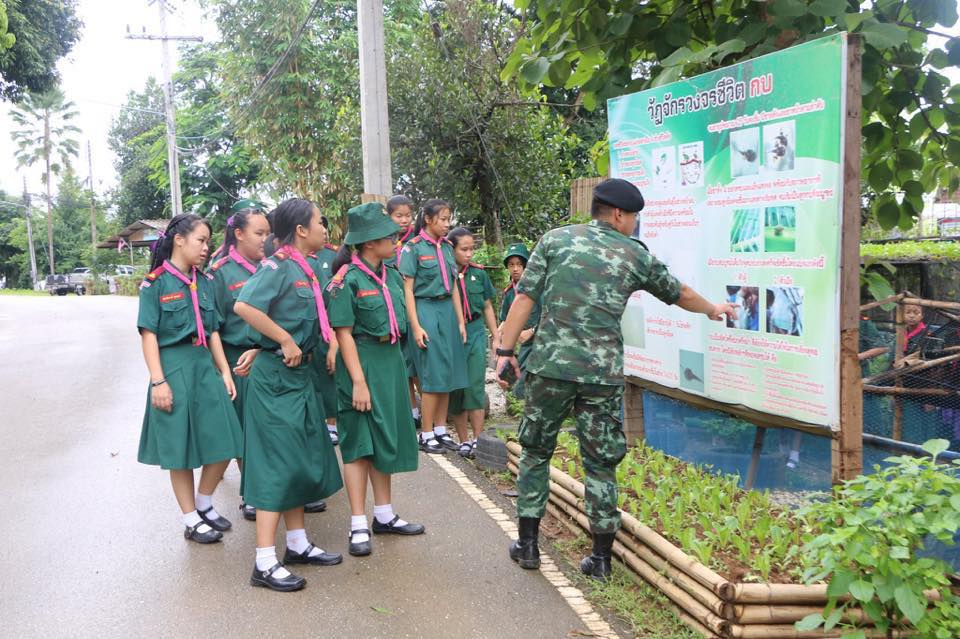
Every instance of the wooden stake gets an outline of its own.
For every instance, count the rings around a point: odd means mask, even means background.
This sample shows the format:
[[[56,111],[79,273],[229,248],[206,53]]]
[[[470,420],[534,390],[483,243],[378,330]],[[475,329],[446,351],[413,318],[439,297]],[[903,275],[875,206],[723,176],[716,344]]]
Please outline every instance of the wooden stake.
[[[632,446],[638,441],[643,441],[645,438],[645,432],[643,402],[643,392],[641,388],[627,381],[624,391],[624,430],[628,446]]]

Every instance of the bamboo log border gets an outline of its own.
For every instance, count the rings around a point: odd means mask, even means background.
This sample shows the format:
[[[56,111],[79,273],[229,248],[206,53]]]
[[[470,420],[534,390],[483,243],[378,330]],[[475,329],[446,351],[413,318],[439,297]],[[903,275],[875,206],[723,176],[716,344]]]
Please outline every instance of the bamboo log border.
[[[826,584],[733,583],[729,581],[692,557],[628,513],[622,511],[622,522],[613,547],[614,554],[635,578],[642,579],[665,595],[682,620],[693,630],[707,639],[823,639],[840,637],[841,630],[802,632],[795,630],[794,623],[813,613],[822,611],[828,601]],[[573,532],[589,534],[590,526],[585,512],[583,484],[552,465],[549,471],[549,498],[546,510]],[[885,637],[860,608],[849,608],[844,621],[858,624],[868,637]],[[522,449],[518,442],[507,442],[509,470],[517,476]],[[894,637],[912,637],[911,631],[894,632]],[[931,601],[939,599],[938,593],[931,591],[926,594]]]

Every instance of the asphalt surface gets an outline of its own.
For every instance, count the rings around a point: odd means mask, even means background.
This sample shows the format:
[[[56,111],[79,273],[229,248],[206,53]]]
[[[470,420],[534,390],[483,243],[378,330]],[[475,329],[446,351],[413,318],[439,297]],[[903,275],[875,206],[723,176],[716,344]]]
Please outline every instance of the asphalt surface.
[[[344,563],[333,568],[297,567],[309,583],[302,592],[281,594],[248,586],[255,548],[253,523],[243,521],[238,512],[239,471],[232,464],[214,498],[217,509],[235,524],[222,543],[204,547],[183,540],[179,515],[166,472],[137,463],[136,456],[148,380],[135,327],[136,299],[118,297],[0,297],[0,502],[4,515],[0,521],[0,564],[5,568],[0,584],[0,635],[22,637],[281,637],[562,637],[590,635],[583,623],[539,572],[519,570],[506,556],[507,536],[434,462],[421,458],[421,470],[396,477],[394,507],[407,520],[425,523],[428,534],[413,538],[374,538],[374,555],[360,560],[346,555],[349,514],[344,491],[330,498],[327,513],[307,515],[307,536],[320,547],[346,554]]]

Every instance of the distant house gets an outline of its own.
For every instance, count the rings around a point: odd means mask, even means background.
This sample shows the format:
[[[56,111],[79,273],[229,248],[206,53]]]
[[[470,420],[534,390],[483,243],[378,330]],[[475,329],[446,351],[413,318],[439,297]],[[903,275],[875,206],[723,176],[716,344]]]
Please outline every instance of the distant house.
[[[133,247],[148,247],[158,239],[159,235],[168,225],[169,219],[162,219],[158,220],[139,220],[125,227],[115,235],[97,244],[97,248],[128,250],[132,253]]]

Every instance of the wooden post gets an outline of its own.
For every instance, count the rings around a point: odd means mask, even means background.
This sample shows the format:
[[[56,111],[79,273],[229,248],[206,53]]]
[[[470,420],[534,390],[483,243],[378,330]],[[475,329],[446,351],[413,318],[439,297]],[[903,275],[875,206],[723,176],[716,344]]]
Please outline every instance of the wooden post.
[[[840,246],[840,347],[839,430],[832,442],[832,479],[834,483],[853,478],[862,473],[862,430],[863,410],[861,371],[858,355],[859,348],[859,322],[860,264],[859,247],[861,224],[861,150],[861,43],[858,35],[847,34],[847,45],[844,136],[843,141],[843,197]]]
[[[365,193],[361,193],[361,203],[378,202],[385,205],[388,199],[388,195],[384,195]]]
[[[601,177],[595,177],[593,178],[582,178],[574,180],[571,184],[570,201],[570,216],[584,213],[589,214],[593,193],[594,187],[605,179]]]
[[[751,459],[744,485],[745,490],[752,490],[755,484],[757,472],[760,461],[763,444],[766,432],[765,428],[757,426],[754,441]]]
[[[638,441],[643,441],[645,437],[643,399],[643,392],[640,387],[627,381],[625,385],[624,396],[624,421],[623,425],[628,447],[632,446]]]
[[[364,191],[384,195],[392,193],[393,188],[391,161],[384,39],[384,13],[382,0],[357,0],[357,25],[360,81],[361,139],[363,167]]]
[[[904,312],[902,303],[898,303],[895,312],[895,334],[894,369],[896,369],[899,362],[904,356],[905,339],[904,322]],[[901,399],[898,394],[894,394],[893,399],[894,409],[892,431],[891,438],[897,441],[902,441],[902,435],[903,408]],[[902,385],[902,380],[901,376],[897,376],[895,380],[895,387],[899,389]]]

